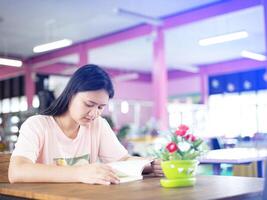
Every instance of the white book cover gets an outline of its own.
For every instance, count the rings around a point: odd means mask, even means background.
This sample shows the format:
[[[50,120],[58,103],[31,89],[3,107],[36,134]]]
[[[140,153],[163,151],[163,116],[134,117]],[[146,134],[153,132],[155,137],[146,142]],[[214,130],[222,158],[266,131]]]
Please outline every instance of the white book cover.
[[[147,165],[153,161],[151,160],[141,160],[141,159],[139,160],[120,161],[116,162],[109,163],[106,165],[108,165],[114,169],[116,171],[117,175],[120,179],[120,183],[123,183],[132,181],[139,180],[143,179],[142,173],[146,165]]]

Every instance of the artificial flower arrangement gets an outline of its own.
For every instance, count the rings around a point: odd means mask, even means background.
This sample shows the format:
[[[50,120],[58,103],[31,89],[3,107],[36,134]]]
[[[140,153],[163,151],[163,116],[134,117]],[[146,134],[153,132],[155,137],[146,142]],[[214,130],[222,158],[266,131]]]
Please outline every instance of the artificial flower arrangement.
[[[170,137],[170,141],[168,141],[167,145],[161,148],[159,151],[155,152],[156,157],[162,160],[162,161],[177,160],[193,160],[200,156],[203,152],[203,146],[202,148],[203,141],[201,138],[197,138],[196,136],[191,133],[189,133],[189,127],[185,125],[180,125],[176,131],[172,133]]]
[[[197,167],[199,163],[197,159],[204,151],[203,145],[203,140],[195,136],[189,132],[189,127],[185,125],[180,125],[176,131],[171,134],[167,144],[160,149],[160,150],[155,152],[155,156],[161,160],[161,166],[165,177],[161,179],[160,178],[160,182],[163,187],[182,187],[191,186],[195,185],[196,181],[196,176]]]

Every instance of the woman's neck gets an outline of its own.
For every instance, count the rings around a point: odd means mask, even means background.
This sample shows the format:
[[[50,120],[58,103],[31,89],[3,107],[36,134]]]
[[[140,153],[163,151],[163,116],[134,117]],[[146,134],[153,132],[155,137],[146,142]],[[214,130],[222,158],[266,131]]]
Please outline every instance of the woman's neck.
[[[72,119],[68,114],[68,113],[61,115],[56,117],[56,120],[59,126],[63,132],[66,136],[72,139],[76,138],[77,135],[79,130],[79,124]]]

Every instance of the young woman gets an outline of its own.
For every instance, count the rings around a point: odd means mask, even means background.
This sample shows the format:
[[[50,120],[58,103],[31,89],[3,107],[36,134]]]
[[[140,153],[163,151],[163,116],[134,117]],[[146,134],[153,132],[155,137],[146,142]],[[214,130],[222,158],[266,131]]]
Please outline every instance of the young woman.
[[[95,65],[87,65],[78,69],[71,78],[61,95],[51,104],[49,108],[39,115],[32,116],[25,121],[21,127],[19,137],[11,157],[9,169],[9,180],[11,183],[18,182],[80,182],[92,184],[104,184],[119,183],[119,180],[112,168],[103,163],[117,161],[121,161],[138,158],[130,156],[127,151],[119,142],[107,122],[100,116],[104,108],[108,104],[109,98],[113,97],[114,93],[113,86],[109,76],[104,70]],[[151,166],[147,166],[145,170],[153,172],[156,176],[161,176],[162,172],[159,161],[153,161]]]

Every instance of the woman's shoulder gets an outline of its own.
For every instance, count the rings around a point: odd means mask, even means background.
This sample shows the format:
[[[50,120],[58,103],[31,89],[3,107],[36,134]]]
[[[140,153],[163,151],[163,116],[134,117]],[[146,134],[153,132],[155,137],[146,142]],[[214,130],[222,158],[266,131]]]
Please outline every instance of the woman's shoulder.
[[[105,126],[107,122],[105,119],[106,118],[104,118],[100,116],[96,118],[93,123],[98,126]]]
[[[30,124],[34,126],[42,126],[46,124],[50,121],[52,120],[51,117],[52,116],[42,115],[34,115],[28,118],[27,119],[24,123],[24,124],[28,124],[28,125]]]
[[[26,122],[27,121],[39,121],[50,120],[51,116],[36,114],[38,115],[29,116],[31,117],[27,118]]]
[[[98,116],[100,117],[98,117],[94,120],[92,121],[88,127],[89,128],[90,126],[91,131],[96,132],[100,132],[98,131],[102,132],[103,128],[105,129],[107,125],[107,124],[106,120],[102,117]]]

